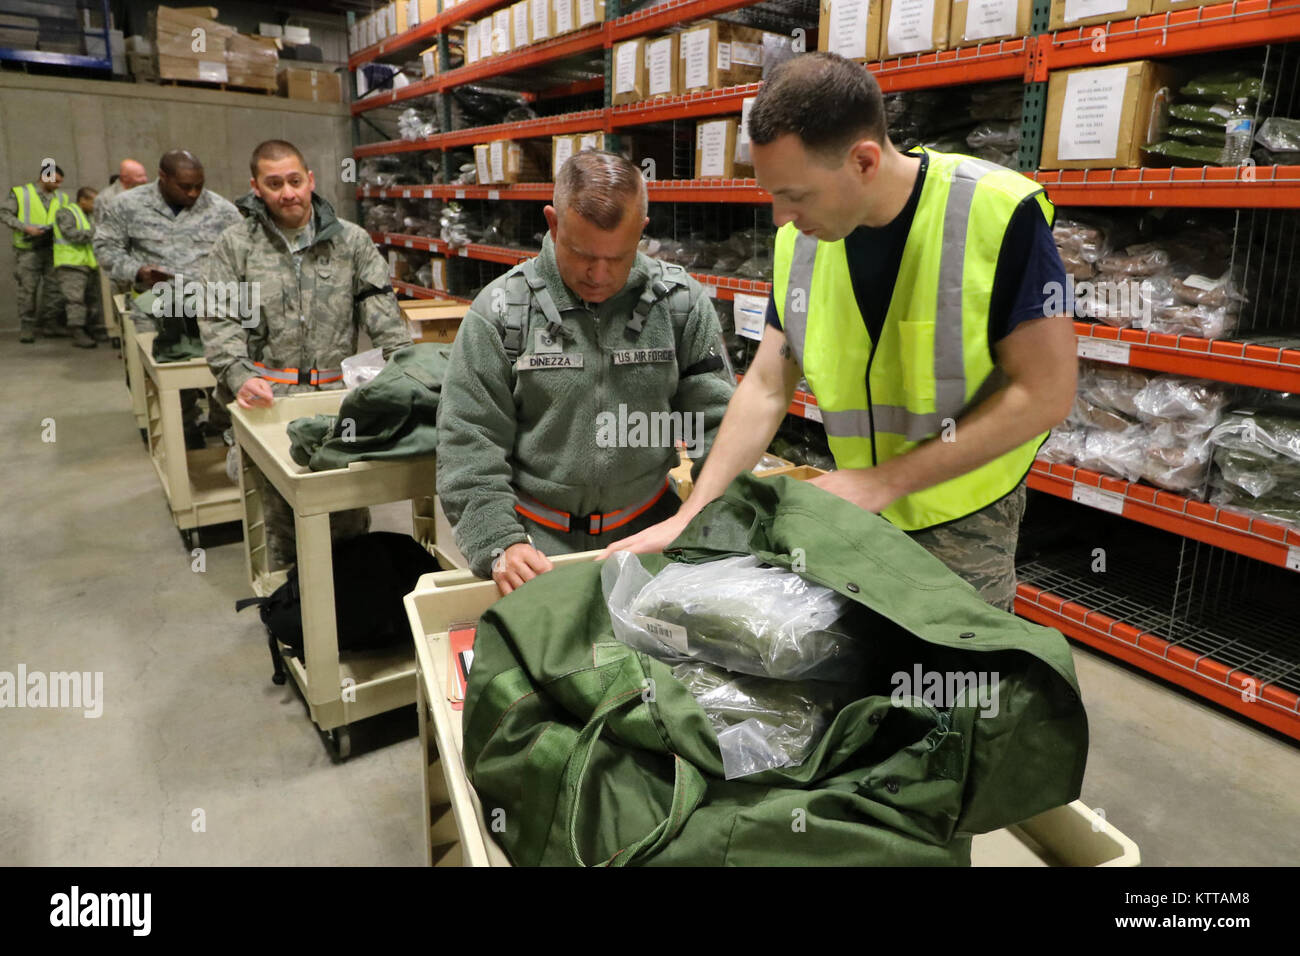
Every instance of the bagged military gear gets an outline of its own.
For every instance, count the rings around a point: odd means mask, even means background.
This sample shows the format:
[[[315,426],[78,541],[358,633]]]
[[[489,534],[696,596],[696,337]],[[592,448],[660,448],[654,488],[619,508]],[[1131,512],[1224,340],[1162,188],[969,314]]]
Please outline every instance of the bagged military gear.
[[[409,535],[387,532],[373,532],[333,543],[332,558],[338,647],[340,651],[373,651],[410,641],[410,631],[403,601],[421,575],[440,570],[437,560]],[[278,643],[286,644],[299,659],[303,659],[304,650],[298,570],[296,565],[289,570],[286,582],[266,597],[237,600],[236,611],[256,605],[266,628],[274,667],[274,683],[285,683]]]
[[[1068,646],[1060,634],[996,610],[933,556],[885,520],[815,487],[783,477],[761,480],[742,474],[721,498],[704,509],[665,553],[639,559],[654,574],[675,561],[694,565],[747,554],[787,571],[801,557],[802,577],[851,601],[870,619],[870,640],[884,655],[798,765],[768,769],[740,780],[726,780],[716,732],[690,690],[664,663],[615,640],[601,589],[601,564],[585,563],[556,568],[495,603],[479,621],[464,714],[464,761],[487,818],[506,821],[495,837],[515,864],[785,865],[968,865],[971,835],[1005,827],[1078,797],[1086,759],[1087,729]]]

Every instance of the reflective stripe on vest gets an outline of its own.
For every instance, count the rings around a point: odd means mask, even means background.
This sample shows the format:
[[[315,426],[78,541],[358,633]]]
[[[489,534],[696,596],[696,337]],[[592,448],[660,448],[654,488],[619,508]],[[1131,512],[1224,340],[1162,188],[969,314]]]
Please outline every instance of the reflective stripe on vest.
[[[54,267],[69,266],[98,267],[91,242],[76,243],[64,238],[55,218],[53,261]],[[62,207],[71,210],[79,230],[88,231],[91,227],[84,212],[75,202]]]
[[[42,204],[37,188],[32,182],[20,187],[16,186],[11,188],[17,200],[17,218],[26,225],[53,226],[58,209],[68,200],[64,193],[55,193],[48,208]],[[21,249],[33,249],[32,239],[21,230],[13,230],[13,242],[15,247]]]
[[[777,236],[773,296],[788,341],[819,404],[830,446],[840,468],[869,467],[902,455],[918,443],[949,430],[966,411],[997,390],[1005,381],[992,362],[987,335],[989,302],[1002,240],[1014,211],[1026,197],[1035,196],[1049,224],[1053,209],[1038,185],[1011,170],[969,157],[928,151],[929,165],[879,342],[871,341],[857,305],[843,242],[823,243],[786,225]],[[1010,492],[1026,472],[1045,434],[958,478],[898,500],[882,513],[898,526],[911,531],[963,517]]]

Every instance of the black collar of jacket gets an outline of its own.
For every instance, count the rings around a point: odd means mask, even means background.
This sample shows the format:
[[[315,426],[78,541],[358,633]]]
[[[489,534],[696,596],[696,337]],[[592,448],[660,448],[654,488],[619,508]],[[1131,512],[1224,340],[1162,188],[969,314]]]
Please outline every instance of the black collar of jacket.
[[[312,196],[313,218],[315,226],[313,245],[331,240],[342,231],[342,227],[332,206],[325,198],[313,192]],[[249,219],[258,223],[274,237],[273,222],[265,202],[252,191],[236,200],[236,206],[242,210]]]

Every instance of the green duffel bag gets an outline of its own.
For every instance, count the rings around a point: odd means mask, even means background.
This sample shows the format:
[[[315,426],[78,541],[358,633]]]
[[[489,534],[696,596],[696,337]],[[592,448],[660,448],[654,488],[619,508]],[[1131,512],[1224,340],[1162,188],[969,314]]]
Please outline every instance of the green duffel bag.
[[[663,556],[642,556],[652,574],[672,560],[699,562],[748,553],[844,594],[868,610],[863,640],[882,643],[860,695],[840,711],[802,763],[726,781],[716,736],[703,710],[666,664],[615,641],[602,591],[598,562],[565,566],[542,575],[493,605],[479,622],[464,714],[463,756],[491,832],[515,865],[969,865],[970,835],[1002,828],[1078,798],[1085,767],[1088,731],[1068,646],[1060,634],[992,608],[934,557],[883,519],[804,482],[740,476],[723,497],[706,507]],[[931,696],[935,681],[959,675],[987,678],[986,695]],[[899,692],[916,677],[924,685]]]

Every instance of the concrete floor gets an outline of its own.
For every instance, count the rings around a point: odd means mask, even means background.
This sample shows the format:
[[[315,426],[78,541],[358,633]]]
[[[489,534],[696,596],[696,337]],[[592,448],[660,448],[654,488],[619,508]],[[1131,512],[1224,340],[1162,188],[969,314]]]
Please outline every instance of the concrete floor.
[[[263,629],[253,609],[236,616],[232,602],[249,593],[238,537],[206,542],[206,572],[194,573],[136,430],[114,350],[75,351],[62,339],[20,347],[11,331],[0,342],[0,425],[11,438],[0,471],[6,501],[0,521],[0,671],[103,671],[105,704],[101,718],[58,709],[0,709],[0,865],[421,864],[420,764],[413,707],[364,722],[353,729],[353,758],[333,766],[293,689],[272,686]],[[1296,745],[1089,651],[1075,648],[1075,659],[1090,718],[1092,747],[1082,798],[1138,843],[1147,865],[1293,865],[1300,848],[1300,752]],[[409,510],[396,504],[375,510],[375,529],[409,530]],[[56,442],[40,440],[46,418],[55,419]],[[206,829],[195,832],[200,809]]]

